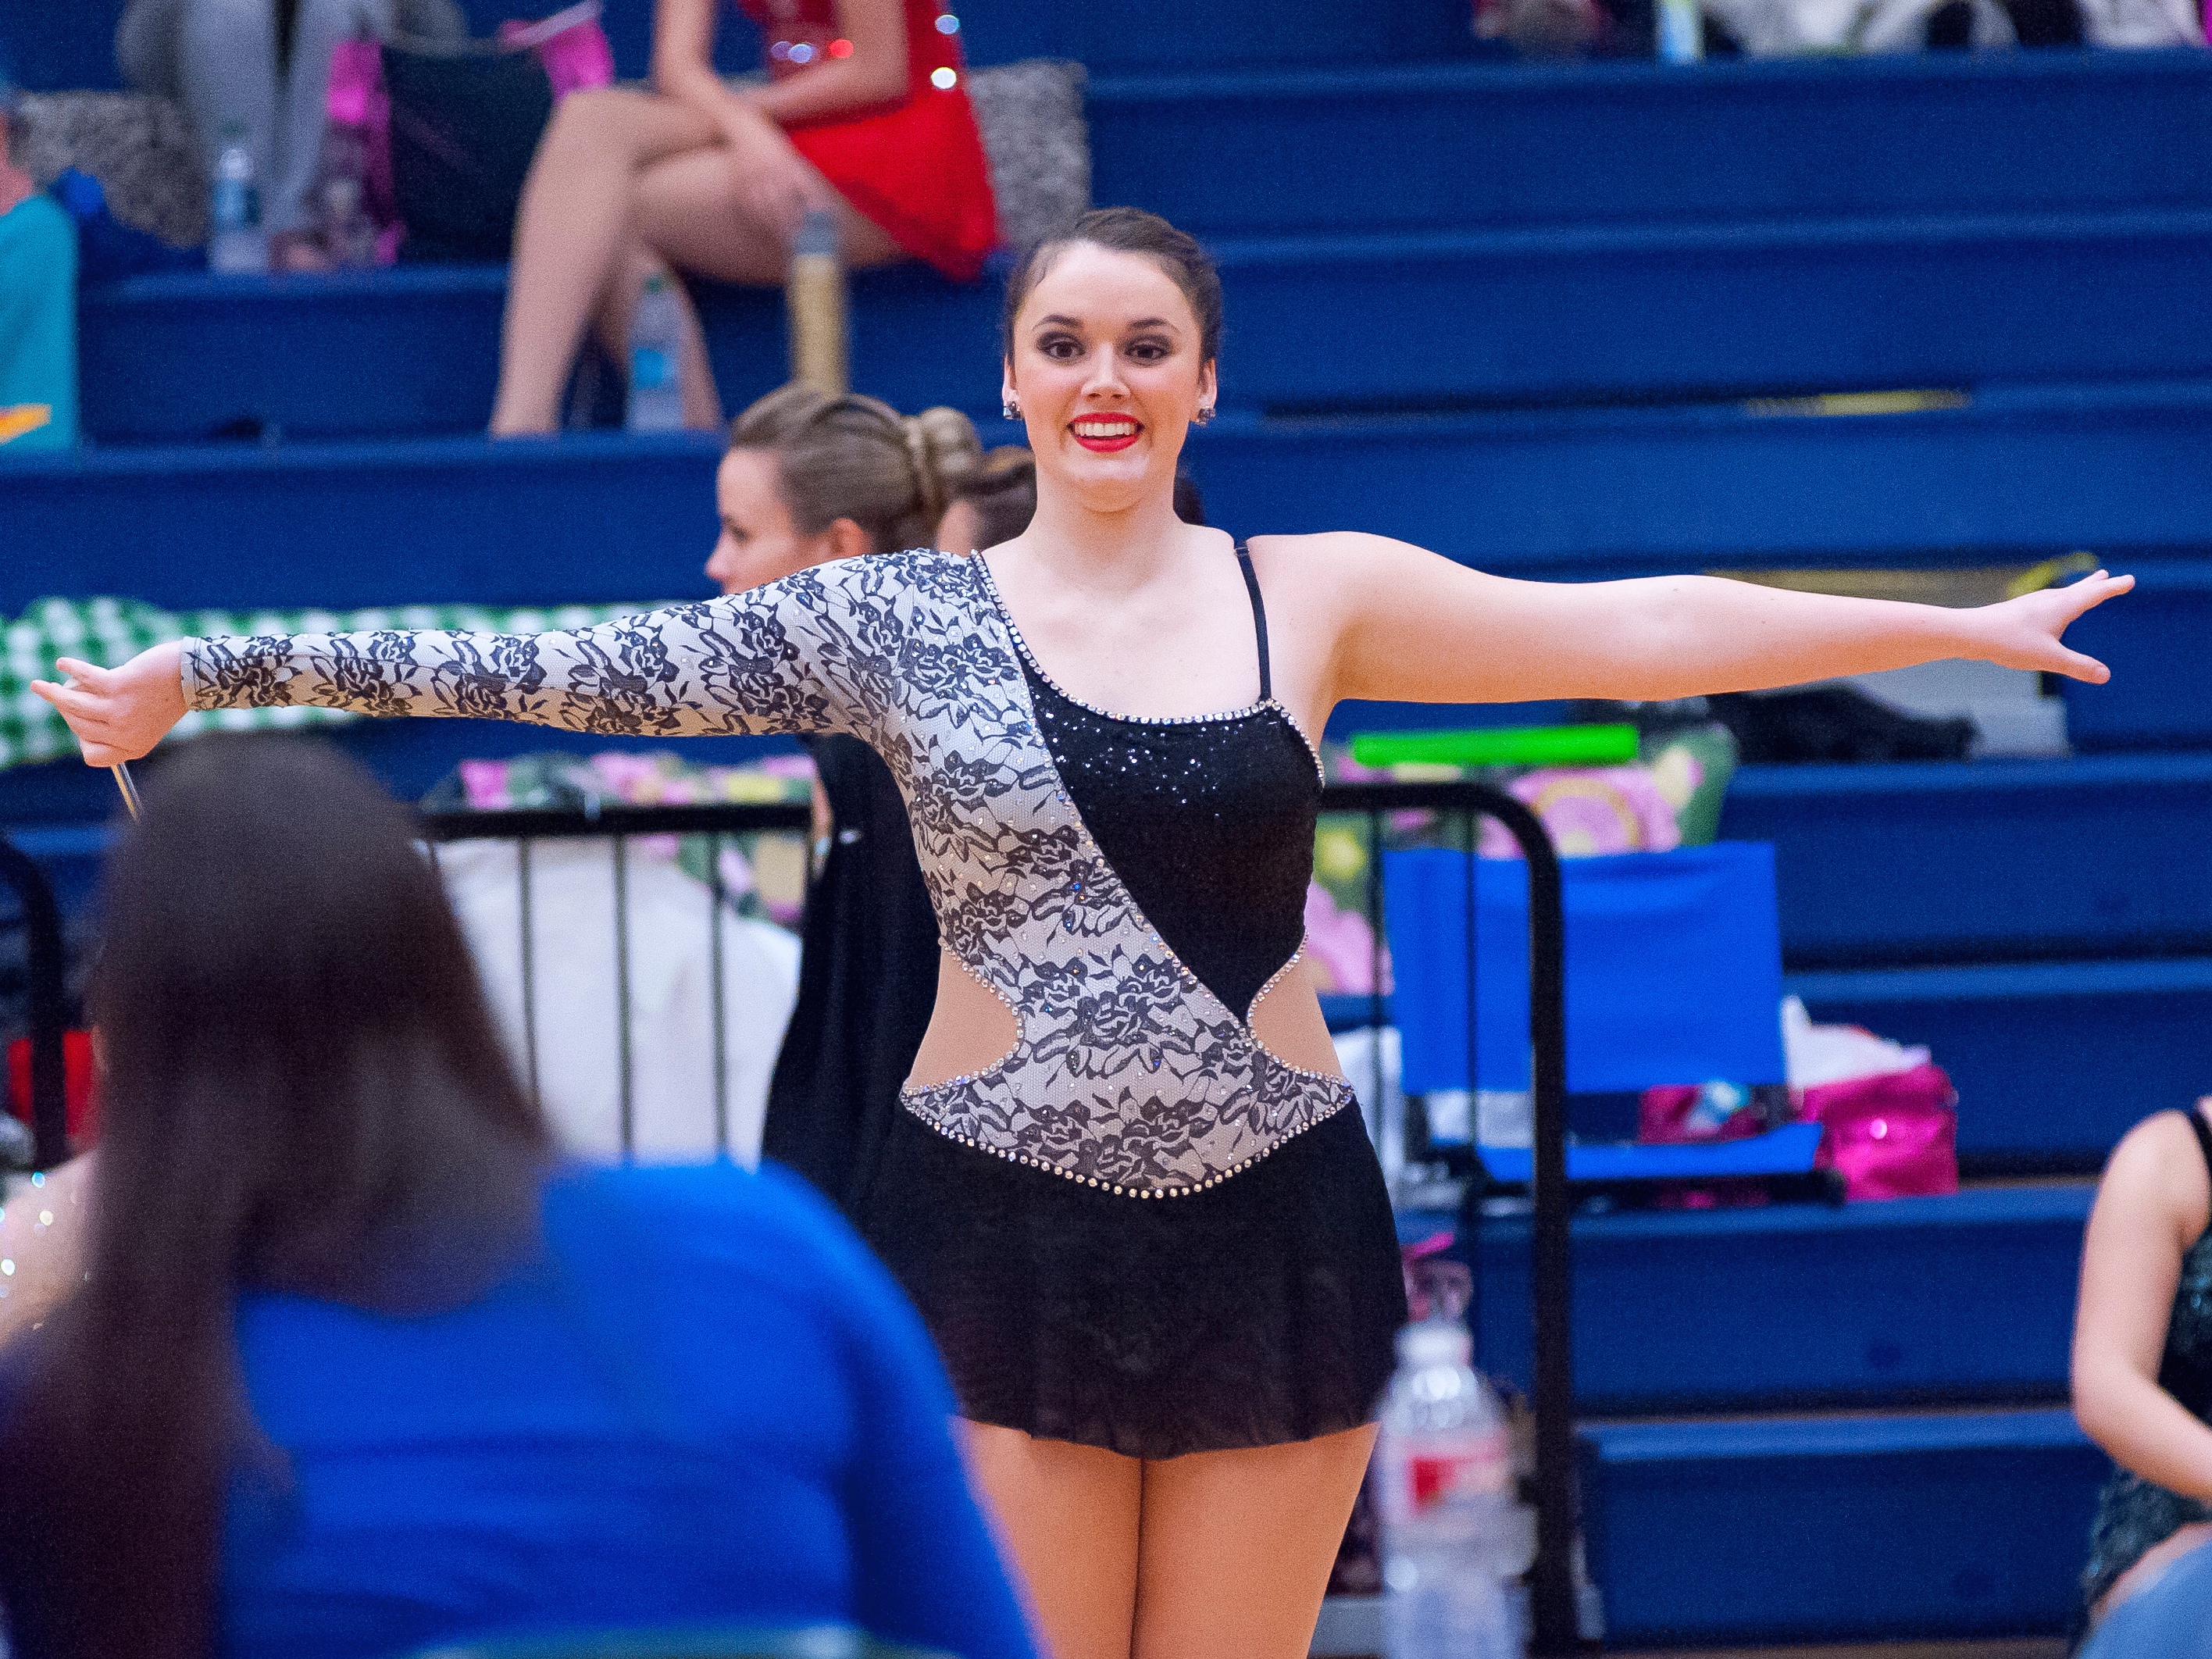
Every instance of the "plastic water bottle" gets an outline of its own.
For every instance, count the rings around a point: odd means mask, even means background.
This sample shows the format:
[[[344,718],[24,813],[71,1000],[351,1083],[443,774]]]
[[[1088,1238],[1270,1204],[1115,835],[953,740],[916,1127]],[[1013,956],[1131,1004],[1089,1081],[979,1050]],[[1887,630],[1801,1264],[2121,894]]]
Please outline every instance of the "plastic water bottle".
[[[629,335],[629,387],[625,423],[630,432],[665,432],[680,430],[684,425],[683,400],[679,367],[682,339],[682,317],[677,296],[666,275],[657,272],[648,276],[631,319]]]
[[[1398,1337],[1399,1367],[1384,1401],[1376,1464],[1383,1530],[1384,1650],[1389,1659],[1517,1659],[1526,1650],[1525,1594],[1517,1582],[1534,1559],[1534,1515],[1517,1502],[1510,1429],[1497,1397],[1470,1366],[1471,1340],[1466,1327],[1453,1319],[1433,1317],[1407,1326]]]
[[[1656,57],[1666,64],[1683,64],[1700,61],[1704,56],[1702,14],[1698,0],[1658,0],[1656,26]]]
[[[209,263],[212,271],[231,274],[265,272],[268,267],[267,238],[263,226],[256,171],[246,128],[234,122],[223,129],[214,175],[210,208]]]

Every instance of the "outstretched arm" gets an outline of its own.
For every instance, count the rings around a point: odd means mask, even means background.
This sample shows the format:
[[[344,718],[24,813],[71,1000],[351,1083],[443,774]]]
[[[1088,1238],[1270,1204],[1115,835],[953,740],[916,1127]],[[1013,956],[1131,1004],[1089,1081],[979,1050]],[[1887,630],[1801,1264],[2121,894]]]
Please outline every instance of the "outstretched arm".
[[[33,682],[33,690],[57,708],[79,738],[88,763],[105,767],[145,755],[190,708],[314,706],[373,714],[495,718],[608,734],[680,735],[838,732],[869,737],[885,665],[879,645],[859,638],[851,610],[854,586],[872,579],[835,565],[799,574],[740,595],[618,619],[591,628],[526,636],[410,630],[190,640],[158,645],[112,671],[66,658],[57,665],[72,684]]]
[[[2105,665],[2063,645],[2063,630],[2086,610],[2133,586],[2133,578],[2099,573],[2075,585],[1976,609],[1962,609],[1807,593],[1713,577],[1682,576],[1582,584],[1521,581],[1485,574],[1401,542],[1351,534],[1310,538],[1334,572],[1329,583],[1339,607],[1334,694],[1339,698],[1428,702],[1498,702],[1585,697],[1644,701],[1793,684],[1951,658],[1979,659],[2101,683],[2110,677]]]

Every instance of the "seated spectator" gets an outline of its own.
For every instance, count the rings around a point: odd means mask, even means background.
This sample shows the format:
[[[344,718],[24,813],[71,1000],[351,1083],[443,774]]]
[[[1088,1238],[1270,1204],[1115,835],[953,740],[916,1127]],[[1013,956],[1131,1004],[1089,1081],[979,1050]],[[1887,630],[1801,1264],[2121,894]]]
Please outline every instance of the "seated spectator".
[[[94,994],[106,1060],[88,1279],[40,1328],[9,1344],[0,1373],[0,1592],[15,1659],[297,1655],[363,1659],[437,1644],[605,1628],[846,1626],[974,1659],[1020,1659],[1032,1650],[951,1441],[951,1395],[915,1314],[854,1237],[794,1181],[727,1166],[577,1171],[550,1167],[545,1128],[508,1072],[458,928],[404,813],[350,763],[297,738],[209,738],[167,763],[108,872],[109,930]]]
[[[12,156],[14,91],[0,79],[0,446],[11,451],[74,447],[78,437],[76,356],[76,249],[74,228],[65,210],[40,191]]]
[[[2086,1235],[2072,1359],[2074,1409],[2081,1426],[2121,1466],[2100,1495],[2082,1587],[2085,1614],[2094,1632],[2088,1650],[2103,1659],[2174,1658],[2206,1652],[2212,1632],[2212,1130],[2210,1098],[2186,1112],[2163,1112],[2135,1127],[2116,1149],[2103,1176]],[[2168,1639],[2181,1629],[2194,1630],[2194,1644]]]
[[[1030,451],[1020,446],[1005,446],[991,450],[974,472],[952,489],[952,499],[938,526],[935,545],[943,551],[975,552],[1011,541],[1026,530],[1036,507],[1036,465]],[[1173,504],[1178,518],[1194,526],[1206,523],[1199,488],[1188,474],[1177,472]]]
[[[918,257],[957,281],[974,279],[997,237],[994,204],[954,35],[939,32],[938,0],[744,0],[768,40],[765,84],[725,84],[711,67],[716,0],[661,0],[656,16],[652,90],[616,88],[575,93],[562,101],[532,163],[518,216],[493,433],[546,433],[557,426],[563,389],[588,323],[620,362],[629,317],[647,276],[669,267],[736,283],[779,284],[785,279],[793,236],[810,210],[835,215],[845,264],[858,269]],[[695,315],[687,302],[680,371],[686,425],[706,430],[721,424],[720,406]]]
[[[325,264],[313,233],[316,205],[311,201],[327,118],[326,99],[331,55],[339,44],[356,36],[465,39],[466,21],[454,0],[129,0],[115,37],[118,64],[127,85],[179,101],[193,118],[210,172],[228,129],[244,130],[261,191],[264,225],[270,234],[271,264],[300,270]]]

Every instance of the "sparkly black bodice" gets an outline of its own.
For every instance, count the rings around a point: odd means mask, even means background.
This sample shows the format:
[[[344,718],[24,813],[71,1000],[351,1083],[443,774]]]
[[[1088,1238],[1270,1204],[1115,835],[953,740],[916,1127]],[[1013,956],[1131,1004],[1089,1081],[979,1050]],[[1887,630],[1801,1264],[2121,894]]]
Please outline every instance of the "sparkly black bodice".
[[[1253,602],[1258,642],[1260,700],[1246,708],[1208,718],[1143,719],[1115,715],[1075,701],[1051,683],[1024,649],[1024,668],[1042,734],[1073,800],[1103,855],[1169,947],[1225,1006],[1243,1018],[1269,980],[1291,960],[1301,945],[1321,787],[1319,769],[1307,741],[1272,695],[1264,611],[1247,554],[1237,550]]]

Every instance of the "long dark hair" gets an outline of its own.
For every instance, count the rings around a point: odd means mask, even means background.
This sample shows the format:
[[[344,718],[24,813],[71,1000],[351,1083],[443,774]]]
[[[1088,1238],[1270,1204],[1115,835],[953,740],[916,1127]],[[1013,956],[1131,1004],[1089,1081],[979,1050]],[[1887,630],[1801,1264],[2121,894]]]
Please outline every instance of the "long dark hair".
[[[224,1482],[238,1459],[261,1451],[238,1378],[232,1309],[240,1290],[282,1290],[392,1312],[449,1305],[483,1288],[532,1244],[548,1138],[540,1115],[514,1083],[458,925],[405,815],[362,770],[319,744],[268,737],[204,739],[163,767],[108,869],[106,937],[92,994],[105,1061],[88,1279],[44,1328],[8,1354],[9,1411],[0,1427],[0,1581],[20,1647],[58,1659],[202,1659],[212,1647]]]

